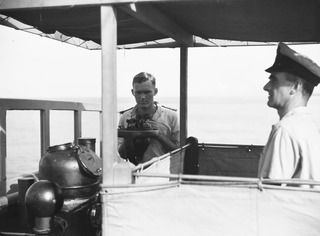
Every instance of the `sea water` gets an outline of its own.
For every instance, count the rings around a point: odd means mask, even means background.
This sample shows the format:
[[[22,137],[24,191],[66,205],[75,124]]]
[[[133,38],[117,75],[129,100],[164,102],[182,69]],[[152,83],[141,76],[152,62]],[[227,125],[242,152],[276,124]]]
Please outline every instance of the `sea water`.
[[[272,125],[278,121],[276,110],[269,108],[266,104],[267,98],[245,97],[194,97],[189,99],[188,104],[188,136],[192,136],[198,138],[199,142],[211,143],[236,144],[244,144],[248,145],[253,144],[261,145],[265,144]],[[38,170],[39,161],[41,157],[40,150],[40,111],[9,111],[7,115],[7,175],[8,179],[16,177],[24,173],[28,173]],[[50,141],[50,145],[55,145],[69,142],[73,142],[73,113],[68,111],[53,111],[50,118],[51,126]],[[84,112],[82,116],[82,136],[97,138],[96,149],[98,155],[100,152],[100,137],[99,114],[92,112]],[[309,104],[309,107],[314,117],[316,123],[320,128],[320,96],[313,96]],[[132,107],[135,103],[133,97],[118,99],[118,111]],[[159,103],[172,108],[179,108],[179,98],[158,98]],[[99,98],[81,98],[80,101],[92,103],[99,103]]]

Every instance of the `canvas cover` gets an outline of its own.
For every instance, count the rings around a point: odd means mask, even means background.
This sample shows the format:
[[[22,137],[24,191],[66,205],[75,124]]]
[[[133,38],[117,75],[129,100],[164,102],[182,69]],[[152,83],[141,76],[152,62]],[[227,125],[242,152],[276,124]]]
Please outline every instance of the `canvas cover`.
[[[106,196],[107,200],[107,213],[106,217],[107,227],[107,235],[118,236],[167,235],[207,235],[232,236],[236,235],[251,236],[287,235],[294,236],[313,236],[320,235],[320,192],[312,192],[307,190],[273,189],[266,189],[260,190],[255,187],[193,185],[181,184],[175,187],[167,187],[161,186],[155,187],[131,188],[114,190]]]
[[[194,42],[192,46],[208,46],[233,45],[212,40],[248,41],[255,42],[318,42],[320,38],[319,19],[319,2],[314,0],[305,1],[297,0],[213,0],[200,1],[198,0],[174,1],[154,0],[149,2],[144,0],[136,0],[131,7],[135,10],[129,11],[124,9],[120,1],[111,1],[117,12],[117,35],[118,45],[137,44],[147,42],[158,41],[152,47],[178,47],[182,44],[168,41],[160,42],[172,37],[171,33],[156,29],[155,24],[167,20],[172,24],[176,24],[185,32],[190,35],[199,37],[204,40]],[[66,38],[76,38],[97,44],[101,44],[100,19],[100,5],[71,2],[61,3],[56,3],[56,7],[44,7],[47,5],[54,5],[53,1],[41,1],[37,7],[36,2],[32,4],[27,1],[11,0],[0,3],[0,24],[19,29],[25,30],[17,21],[30,26],[39,31],[41,35],[48,35],[64,42]],[[139,16],[148,18],[142,22]],[[162,26],[168,29],[168,24]],[[56,37],[55,34],[64,36]]]

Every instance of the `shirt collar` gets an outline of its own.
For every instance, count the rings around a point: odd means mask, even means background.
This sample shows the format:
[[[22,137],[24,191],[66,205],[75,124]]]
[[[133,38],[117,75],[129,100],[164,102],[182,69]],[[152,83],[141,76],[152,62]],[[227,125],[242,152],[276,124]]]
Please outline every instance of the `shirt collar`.
[[[297,107],[286,113],[282,118],[283,119],[289,117],[293,115],[300,114],[304,114],[308,113],[308,108],[305,106],[299,106],[301,107]]]
[[[154,103],[156,106],[156,110],[152,117],[153,119],[157,119],[160,115],[162,111],[162,108],[159,103],[155,101]],[[131,114],[131,118],[136,118],[136,115],[137,105],[132,109]]]

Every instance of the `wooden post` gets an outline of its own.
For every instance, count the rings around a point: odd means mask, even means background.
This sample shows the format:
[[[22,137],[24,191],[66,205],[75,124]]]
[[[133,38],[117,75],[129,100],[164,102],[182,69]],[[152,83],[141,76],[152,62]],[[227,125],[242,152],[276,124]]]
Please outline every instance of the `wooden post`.
[[[102,108],[102,146],[103,154],[102,152],[103,164],[103,184],[113,184],[113,172],[112,167],[117,155],[117,95],[116,72],[117,29],[116,12],[111,6],[101,6],[101,24],[102,68],[102,102],[101,100]]]
[[[101,42],[102,50],[101,48],[102,58],[102,102],[101,100],[102,108],[102,147],[103,173],[103,185],[108,185],[113,184],[113,166],[117,153],[117,101],[116,66],[117,28],[116,13],[114,8],[110,6],[101,6]],[[104,236],[108,235],[106,194],[102,193],[102,235]]]
[[[0,109],[0,196],[4,196],[6,193],[6,158],[7,154],[6,147],[6,118],[7,110],[5,109]]]
[[[186,47],[181,47],[180,50],[180,140],[181,146],[184,145],[188,134],[187,134],[188,106],[187,107],[188,101],[188,52],[188,48]]]

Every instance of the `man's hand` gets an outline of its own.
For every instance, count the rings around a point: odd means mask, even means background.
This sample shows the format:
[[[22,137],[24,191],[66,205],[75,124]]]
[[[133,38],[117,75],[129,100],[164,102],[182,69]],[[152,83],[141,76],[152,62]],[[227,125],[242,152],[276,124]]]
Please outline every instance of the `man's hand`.
[[[164,131],[168,129],[168,128],[165,124],[151,120],[147,120],[146,122],[150,125],[152,129],[159,130],[159,132],[155,133],[151,136],[149,137],[152,138],[157,139],[163,146],[166,150],[167,152],[175,149],[179,146],[174,143],[160,131]]]

